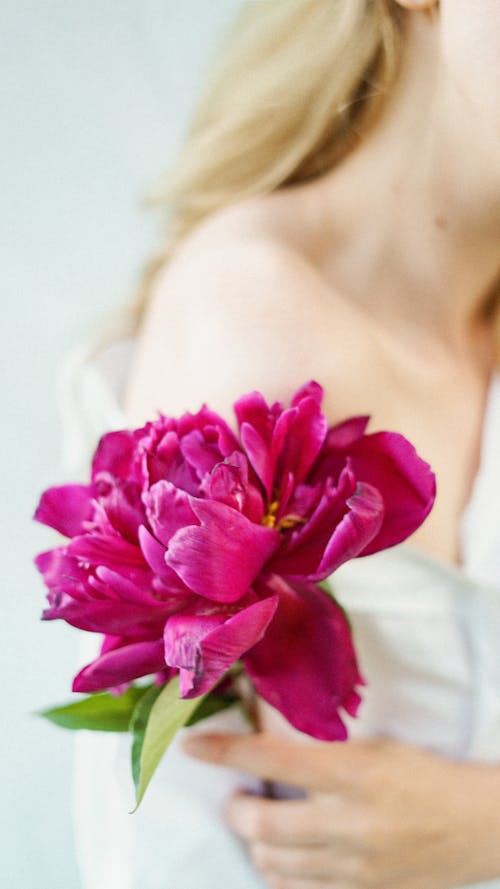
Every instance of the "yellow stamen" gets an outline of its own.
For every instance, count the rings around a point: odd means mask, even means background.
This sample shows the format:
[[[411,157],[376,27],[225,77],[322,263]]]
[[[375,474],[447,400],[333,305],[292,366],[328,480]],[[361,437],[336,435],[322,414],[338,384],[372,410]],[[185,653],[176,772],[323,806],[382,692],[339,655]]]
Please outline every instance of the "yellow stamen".
[[[271,528],[275,527],[276,521],[276,516],[279,506],[279,501],[274,499],[269,506],[268,511],[262,520],[262,524],[266,526]]]
[[[279,522],[277,526],[278,531],[284,530],[292,527],[298,524],[305,524],[307,520],[303,517],[297,516],[291,514],[282,518]]]
[[[279,500],[275,500],[270,503],[267,513],[262,520],[262,524],[267,527],[274,528],[279,531],[288,529],[298,524],[304,524],[307,520],[300,516],[289,514],[285,516],[277,523],[276,519],[279,506]]]

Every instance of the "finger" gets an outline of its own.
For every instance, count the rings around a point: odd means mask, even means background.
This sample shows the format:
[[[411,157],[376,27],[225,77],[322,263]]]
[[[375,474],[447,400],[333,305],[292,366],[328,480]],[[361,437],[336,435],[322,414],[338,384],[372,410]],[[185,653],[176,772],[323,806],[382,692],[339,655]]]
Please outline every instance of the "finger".
[[[259,842],[286,846],[299,844],[304,846],[323,844],[331,839],[328,827],[329,821],[318,806],[312,805],[310,800],[269,800],[257,797],[250,794],[240,793],[230,798],[224,809],[224,819],[230,828],[248,842]]]
[[[271,889],[354,889],[355,884],[342,881],[333,881],[329,880],[296,878],[276,874],[273,872],[268,872],[262,871],[266,884]]]
[[[363,780],[363,774],[369,770],[373,760],[377,742],[352,741],[341,743],[316,741],[306,743],[294,742],[264,732],[253,734],[218,734],[190,735],[184,739],[183,747],[186,752],[201,759],[242,771],[260,778],[274,780],[305,789],[323,791],[344,788],[354,792]]]
[[[351,879],[354,869],[352,863],[336,849],[325,845],[319,846],[290,847],[270,845],[258,842],[249,845],[249,852],[253,862],[259,870],[285,877],[291,877],[304,880],[321,880],[330,881]]]

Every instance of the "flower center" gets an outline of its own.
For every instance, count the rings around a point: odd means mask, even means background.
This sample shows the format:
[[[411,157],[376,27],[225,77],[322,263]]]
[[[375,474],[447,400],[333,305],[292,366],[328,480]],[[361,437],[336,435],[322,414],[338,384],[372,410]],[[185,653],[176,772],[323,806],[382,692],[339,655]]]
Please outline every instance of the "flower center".
[[[262,524],[268,527],[274,528],[276,524],[276,517],[279,506],[279,501],[275,500],[270,503],[267,511],[262,520]]]
[[[279,501],[276,499],[271,502],[265,515],[262,520],[262,524],[270,528],[274,528],[278,531],[286,530],[298,524],[304,524],[307,520],[303,517],[292,514],[289,514],[283,517],[277,522],[277,515],[279,508]]]

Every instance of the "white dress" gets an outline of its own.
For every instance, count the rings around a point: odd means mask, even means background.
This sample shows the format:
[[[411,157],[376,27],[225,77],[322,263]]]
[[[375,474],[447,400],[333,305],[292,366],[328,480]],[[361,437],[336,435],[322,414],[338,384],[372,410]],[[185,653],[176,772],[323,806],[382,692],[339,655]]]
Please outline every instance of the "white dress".
[[[331,579],[337,596],[349,610],[362,671],[369,681],[358,719],[348,721],[352,737],[384,735],[415,743],[454,758],[500,763],[500,375],[491,384],[485,420],[480,468],[462,523],[463,568],[457,568],[426,555],[407,544],[346,564]],[[76,839],[83,889],[260,889],[264,886],[246,858],[243,847],[224,826],[219,814],[221,804],[234,788],[255,786],[251,779],[222,768],[200,763],[184,755],[175,741],[164,758],[137,814],[129,815],[133,805],[129,736],[82,732],[77,736],[74,786]],[[120,409],[120,390],[130,357],[131,343],[121,342],[90,361],[77,352],[67,366],[63,386],[67,472],[81,472],[101,432],[126,425]],[[213,718],[211,728],[246,731],[246,723],[235,708]],[[94,657],[93,647],[82,651],[82,663]],[[500,889],[500,878],[480,886]],[[84,641],[96,644],[91,635]]]

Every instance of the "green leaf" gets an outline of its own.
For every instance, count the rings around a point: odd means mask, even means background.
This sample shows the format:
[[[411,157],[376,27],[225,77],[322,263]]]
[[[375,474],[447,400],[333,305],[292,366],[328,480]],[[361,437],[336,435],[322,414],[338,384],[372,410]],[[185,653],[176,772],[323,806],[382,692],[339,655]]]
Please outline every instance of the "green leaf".
[[[179,699],[179,677],[177,676],[161,688],[148,713],[148,702],[144,701],[144,709],[139,707],[131,722],[137,726],[137,731],[132,769],[136,788],[136,805],[132,812],[136,812],[152,777],[165,752],[179,729],[185,725],[199,706],[202,698]],[[142,730],[142,723],[146,724]]]
[[[36,714],[59,726],[69,729],[76,730],[85,729],[89,730],[115,732],[128,732],[131,717],[138,702],[151,686],[141,687],[133,686],[120,695],[112,695],[107,692],[92,694],[75,702],[41,711]]]
[[[137,703],[132,715],[129,728],[133,736],[133,740],[131,753],[132,761],[132,774],[136,791],[140,782],[141,755],[147,723],[150,715],[151,710],[156,700],[162,691],[162,686],[152,686],[142,698]]]
[[[232,692],[228,692],[223,694],[207,694],[203,699],[186,724],[187,727],[194,725],[198,722],[226,709],[238,702],[241,702],[238,695]]]

